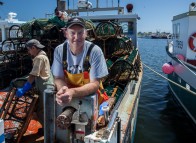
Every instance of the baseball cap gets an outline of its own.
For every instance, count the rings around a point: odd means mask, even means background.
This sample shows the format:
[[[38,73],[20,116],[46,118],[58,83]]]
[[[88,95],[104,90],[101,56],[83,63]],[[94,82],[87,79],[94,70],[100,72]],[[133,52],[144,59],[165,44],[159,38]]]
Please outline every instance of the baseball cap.
[[[71,18],[67,21],[66,28],[68,28],[74,25],[79,25],[85,28],[85,22],[82,18],[76,17],[72,17],[74,18]]]
[[[41,44],[38,40],[34,39],[29,40],[26,44],[26,47],[29,47],[36,46],[36,47],[41,49],[45,47],[45,46]]]

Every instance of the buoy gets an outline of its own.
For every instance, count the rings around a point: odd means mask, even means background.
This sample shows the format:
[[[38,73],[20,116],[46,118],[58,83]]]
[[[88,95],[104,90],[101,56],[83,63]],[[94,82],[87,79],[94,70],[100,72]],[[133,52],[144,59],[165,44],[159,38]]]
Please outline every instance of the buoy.
[[[175,56],[180,60],[185,61],[185,57],[183,55],[179,54]]]
[[[174,70],[174,68],[170,62],[168,63],[163,64],[162,69],[162,71],[166,74],[171,74]]]

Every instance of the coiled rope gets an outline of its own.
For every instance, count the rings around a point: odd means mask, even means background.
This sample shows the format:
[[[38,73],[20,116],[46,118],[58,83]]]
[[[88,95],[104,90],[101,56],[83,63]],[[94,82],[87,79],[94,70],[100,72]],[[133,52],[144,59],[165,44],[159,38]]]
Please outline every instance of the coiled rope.
[[[154,70],[148,66],[146,64],[142,63],[144,66],[158,75],[170,82],[183,89],[192,94],[196,96],[196,93],[194,91],[188,90],[188,89],[173,81],[167,78]]]

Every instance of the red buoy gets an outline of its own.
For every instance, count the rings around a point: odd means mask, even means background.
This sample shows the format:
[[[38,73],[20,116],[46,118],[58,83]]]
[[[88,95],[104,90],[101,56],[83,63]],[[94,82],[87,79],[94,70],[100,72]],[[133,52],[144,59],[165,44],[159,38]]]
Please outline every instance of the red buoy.
[[[132,4],[128,4],[126,5],[127,11],[128,12],[132,12],[133,6]]]

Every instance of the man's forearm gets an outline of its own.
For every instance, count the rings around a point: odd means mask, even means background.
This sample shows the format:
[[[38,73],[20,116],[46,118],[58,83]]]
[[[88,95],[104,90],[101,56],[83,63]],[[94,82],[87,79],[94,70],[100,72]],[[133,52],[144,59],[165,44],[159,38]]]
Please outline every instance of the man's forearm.
[[[80,97],[87,96],[91,94],[96,93],[99,87],[99,81],[94,81],[96,82],[92,82],[84,85],[80,87],[72,88],[74,91],[74,96],[72,97]]]
[[[30,74],[29,75],[29,76],[27,80],[28,82],[32,84],[35,80],[35,76]]]
[[[55,78],[54,80],[55,86],[56,84],[57,91],[61,89],[60,88],[64,87],[62,86],[67,86],[67,84],[64,79],[60,78]]]

